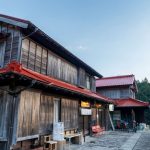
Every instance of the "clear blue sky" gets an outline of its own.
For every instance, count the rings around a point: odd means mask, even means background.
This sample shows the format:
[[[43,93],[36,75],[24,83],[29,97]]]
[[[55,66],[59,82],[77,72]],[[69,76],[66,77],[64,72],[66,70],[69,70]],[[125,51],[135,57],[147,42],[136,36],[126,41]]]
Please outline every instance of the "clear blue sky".
[[[108,76],[128,74],[135,74],[136,79],[142,79],[146,76],[150,81],[150,0],[0,0],[0,13],[14,16],[22,18],[29,20],[35,24],[46,33],[87,63],[104,76]]]

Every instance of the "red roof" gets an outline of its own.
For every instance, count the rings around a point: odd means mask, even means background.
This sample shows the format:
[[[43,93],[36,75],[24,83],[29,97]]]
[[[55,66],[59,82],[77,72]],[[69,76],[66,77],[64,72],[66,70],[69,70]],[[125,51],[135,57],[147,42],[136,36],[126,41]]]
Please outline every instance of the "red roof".
[[[106,87],[115,86],[130,85],[134,84],[135,80],[135,79],[134,75],[123,75],[125,76],[121,76],[107,77],[101,78],[96,80],[96,87]]]
[[[0,70],[1,75],[2,73],[13,72],[18,74],[23,75],[32,79],[37,80],[45,84],[49,84],[49,85],[65,89],[78,93],[79,93],[88,97],[94,98],[108,103],[112,103],[113,102],[112,100],[101,95],[93,92],[87,89],[83,89],[71,84],[58,80],[53,78],[36,72],[29,69],[25,68],[20,64],[19,64],[16,62],[11,62],[6,68],[0,69]]]
[[[141,101],[136,99],[128,98],[127,99],[123,99],[115,100],[116,104],[116,107],[123,107],[121,108],[126,107],[148,107],[150,104],[147,102]]]

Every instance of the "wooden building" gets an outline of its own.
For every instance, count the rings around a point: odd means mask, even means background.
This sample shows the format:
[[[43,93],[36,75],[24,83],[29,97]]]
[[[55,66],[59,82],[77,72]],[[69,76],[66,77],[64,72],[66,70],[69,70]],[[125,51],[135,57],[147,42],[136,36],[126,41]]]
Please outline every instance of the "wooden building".
[[[59,121],[64,122],[65,130],[78,129],[86,131],[89,131],[90,125],[90,121],[94,119],[99,123],[106,127],[106,121],[105,117],[107,105],[112,102],[108,99],[96,93],[95,77],[101,78],[101,75],[54,40],[51,38],[29,21],[4,15],[0,15],[0,150],[8,150],[13,147],[18,148],[22,148],[22,150],[29,149],[36,139],[40,139],[43,135],[52,134],[53,128],[53,123]],[[80,112],[83,109],[87,109],[91,111],[91,115],[84,112],[84,118]],[[90,104],[88,108],[81,108],[81,102]],[[99,114],[99,119],[97,116]]]
[[[138,91],[134,75],[124,75],[126,76],[121,76],[107,77],[99,79],[96,80],[96,84],[97,92],[114,100],[115,104],[115,110],[112,114],[112,117],[115,125],[116,125],[116,121],[122,120],[129,123],[135,120],[138,123],[144,123],[144,110],[149,108],[149,103],[147,102],[145,102],[135,99],[135,93],[138,92]]]

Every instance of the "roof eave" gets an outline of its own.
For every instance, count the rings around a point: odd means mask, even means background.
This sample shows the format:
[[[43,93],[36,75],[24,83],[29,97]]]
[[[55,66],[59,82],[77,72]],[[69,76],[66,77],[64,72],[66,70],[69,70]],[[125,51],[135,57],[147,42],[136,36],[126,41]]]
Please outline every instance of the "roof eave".
[[[3,22],[7,23],[8,24],[20,27],[26,29],[28,28],[28,23],[16,21],[11,19],[0,16],[0,21]]]
[[[53,43],[57,46],[61,48],[62,52],[63,53],[64,53],[68,56],[74,59],[74,60],[79,62],[81,66],[83,66],[86,70],[90,70],[88,71],[94,75],[92,76],[95,76],[100,78],[104,77],[103,76],[87,64],[81,60],[81,59],[77,57],[73,54],[60,44],[52,38],[45,33],[32,23],[30,21],[28,28],[32,29],[33,31],[33,28],[36,29],[38,28],[38,31],[34,34],[39,34],[41,37],[42,38],[45,40],[45,39],[48,40]]]

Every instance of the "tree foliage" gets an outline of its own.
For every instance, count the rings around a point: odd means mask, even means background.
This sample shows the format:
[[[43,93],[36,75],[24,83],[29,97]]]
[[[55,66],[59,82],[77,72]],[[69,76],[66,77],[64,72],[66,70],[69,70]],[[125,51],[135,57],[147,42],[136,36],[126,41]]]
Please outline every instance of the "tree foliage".
[[[150,102],[150,83],[146,77],[145,79],[141,81],[137,81],[138,93],[137,91],[136,98],[143,101]],[[145,119],[146,123],[150,125],[150,109],[147,109],[145,112]]]

